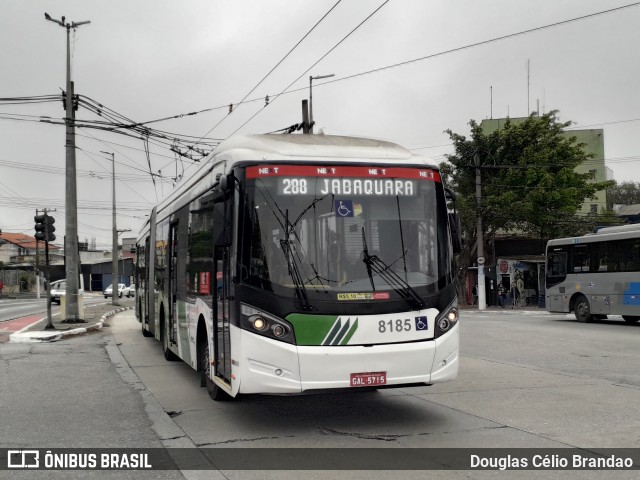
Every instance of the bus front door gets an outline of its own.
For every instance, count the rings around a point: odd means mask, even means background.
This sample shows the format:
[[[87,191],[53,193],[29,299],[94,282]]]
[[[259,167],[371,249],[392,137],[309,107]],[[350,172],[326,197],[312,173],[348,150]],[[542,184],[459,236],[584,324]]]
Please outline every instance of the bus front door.
[[[216,269],[215,273],[216,283],[216,294],[214,304],[215,313],[214,332],[215,359],[215,375],[226,382],[229,385],[231,385],[231,350],[230,327],[230,301],[229,296],[230,288],[229,281],[230,283],[229,246],[219,247],[215,247],[215,254],[214,254]]]
[[[178,319],[177,304],[178,282],[178,267],[179,261],[178,254],[179,250],[178,239],[178,222],[171,224],[170,231],[170,243],[169,247],[170,251],[169,272],[169,285],[170,297],[169,302],[170,304],[168,318],[168,327],[169,345],[177,344],[177,332],[176,324]]]

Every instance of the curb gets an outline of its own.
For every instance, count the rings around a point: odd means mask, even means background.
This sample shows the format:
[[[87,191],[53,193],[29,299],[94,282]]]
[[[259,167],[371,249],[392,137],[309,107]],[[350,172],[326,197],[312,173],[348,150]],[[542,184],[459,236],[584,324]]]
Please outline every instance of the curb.
[[[501,310],[490,309],[481,310],[475,309],[459,309],[460,316],[469,314],[472,315],[485,315],[489,314],[502,315],[550,315],[551,313],[546,310],[516,309],[499,309]]]
[[[77,328],[60,332],[46,331],[27,331],[33,324],[26,327],[19,331],[14,333],[9,336],[9,343],[30,343],[53,342],[65,339],[74,336],[102,329],[106,324],[107,319],[115,315],[124,311],[133,309],[133,307],[123,307],[108,312],[103,315],[97,323],[86,327]]]

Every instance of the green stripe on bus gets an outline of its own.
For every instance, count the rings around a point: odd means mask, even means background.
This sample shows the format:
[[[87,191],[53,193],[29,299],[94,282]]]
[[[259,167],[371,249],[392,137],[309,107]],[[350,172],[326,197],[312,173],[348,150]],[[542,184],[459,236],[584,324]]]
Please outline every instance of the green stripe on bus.
[[[340,344],[341,345],[347,345],[349,341],[357,329],[358,325],[358,320],[357,317],[351,328],[343,340]]]
[[[313,345],[320,345],[329,332],[332,326],[335,322],[338,316],[334,315],[312,315],[295,313],[288,315],[285,319],[293,325],[297,344],[310,346]]]
[[[332,345],[341,327],[341,321],[342,320],[338,319],[327,336],[322,345]]]
[[[349,328],[350,324],[350,319],[348,319],[345,323],[340,332],[336,337],[331,343],[331,345],[339,345],[341,340],[346,334]]]

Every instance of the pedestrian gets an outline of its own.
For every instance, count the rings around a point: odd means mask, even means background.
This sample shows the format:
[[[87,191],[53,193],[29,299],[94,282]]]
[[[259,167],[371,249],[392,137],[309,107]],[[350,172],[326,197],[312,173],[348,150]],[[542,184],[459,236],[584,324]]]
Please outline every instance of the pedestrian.
[[[478,296],[478,288],[477,284],[475,284],[472,289],[472,297],[473,297],[472,301],[473,303],[471,304],[475,305],[477,304]]]
[[[498,301],[499,306],[500,308],[504,308],[506,301],[506,289],[502,283],[503,282],[500,282],[497,289]]]

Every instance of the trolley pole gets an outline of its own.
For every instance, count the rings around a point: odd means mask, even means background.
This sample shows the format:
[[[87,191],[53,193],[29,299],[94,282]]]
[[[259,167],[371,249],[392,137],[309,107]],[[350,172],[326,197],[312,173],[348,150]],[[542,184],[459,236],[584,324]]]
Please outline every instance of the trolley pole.
[[[79,262],[77,215],[76,161],[75,150],[75,126],[74,87],[71,77],[70,44],[70,31],[82,25],[91,23],[90,21],[72,22],[65,23],[65,16],[61,17],[61,20],[55,20],[45,13],[45,19],[66,28],[66,97],[65,104],[66,116],[65,120],[66,126],[66,155],[65,230],[66,244],[65,253],[66,275],[66,299],[67,321],[73,323],[80,320],[78,301],[79,279]]]
[[[302,100],[302,118],[303,134],[308,134],[310,133],[309,128],[309,118],[308,101],[305,99],[306,100]]]

